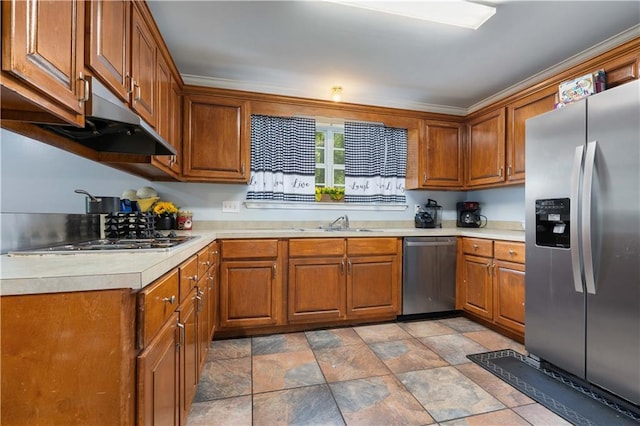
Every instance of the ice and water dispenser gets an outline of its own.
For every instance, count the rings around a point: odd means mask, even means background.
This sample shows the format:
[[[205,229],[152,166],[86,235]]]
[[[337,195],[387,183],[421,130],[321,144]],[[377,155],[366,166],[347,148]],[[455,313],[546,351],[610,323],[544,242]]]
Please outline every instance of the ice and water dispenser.
[[[559,199],[540,199],[535,201],[536,213],[536,245],[541,246],[565,248],[570,248],[570,198],[561,198]]]

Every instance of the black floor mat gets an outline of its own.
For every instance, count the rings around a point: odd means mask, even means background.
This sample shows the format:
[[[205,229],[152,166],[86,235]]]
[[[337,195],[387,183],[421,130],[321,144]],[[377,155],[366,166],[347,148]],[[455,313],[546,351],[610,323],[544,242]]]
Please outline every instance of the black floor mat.
[[[603,426],[620,425],[640,425],[640,413],[614,402],[610,399],[574,382],[556,372],[545,369],[537,368],[534,363],[522,354],[509,349],[491,352],[468,355],[469,359],[487,370],[547,408],[575,425]]]

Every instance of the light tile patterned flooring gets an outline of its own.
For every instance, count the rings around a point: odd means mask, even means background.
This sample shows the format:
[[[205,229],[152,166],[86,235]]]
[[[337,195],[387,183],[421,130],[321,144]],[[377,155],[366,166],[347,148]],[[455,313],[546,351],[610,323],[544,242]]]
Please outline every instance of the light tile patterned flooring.
[[[465,318],[458,317],[445,319],[390,323],[257,337],[213,341],[210,349],[188,420],[188,425],[396,425],[569,425],[564,420],[467,359],[467,354],[510,348],[525,354],[522,345]]]

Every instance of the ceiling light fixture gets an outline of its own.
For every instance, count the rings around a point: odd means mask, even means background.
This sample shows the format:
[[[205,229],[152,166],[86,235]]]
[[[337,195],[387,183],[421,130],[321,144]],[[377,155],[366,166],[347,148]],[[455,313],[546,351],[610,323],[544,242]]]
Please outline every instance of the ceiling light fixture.
[[[331,97],[334,102],[340,102],[342,98],[342,94],[343,88],[340,86],[335,86],[331,88]]]
[[[426,0],[420,1],[401,1],[397,2],[389,1],[357,1],[325,0],[333,3],[360,8],[396,15],[466,28],[477,29],[492,16],[496,13],[496,8],[491,6],[459,0],[441,1]]]

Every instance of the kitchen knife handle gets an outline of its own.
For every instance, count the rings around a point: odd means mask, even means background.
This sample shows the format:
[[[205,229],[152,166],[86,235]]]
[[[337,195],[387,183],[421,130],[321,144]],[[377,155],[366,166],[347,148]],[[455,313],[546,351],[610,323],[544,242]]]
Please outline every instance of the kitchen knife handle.
[[[580,178],[583,160],[584,147],[581,145],[575,148],[571,180],[570,211],[570,218],[571,224],[570,233],[571,259],[573,275],[574,288],[576,292],[583,293],[582,274],[580,263],[580,254],[578,225],[579,217],[579,200]]]
[[[591,224],[592,198],[593,178],[595,166],[595,158],[597,146],[597,141],[592,141],[587,143],[587,149],[585,159],[585,167],[583,187],[583,197],[581,230],[582,236],[582,246],[585,281],[587,293],[596,294],[594,263],[592,245]]]

